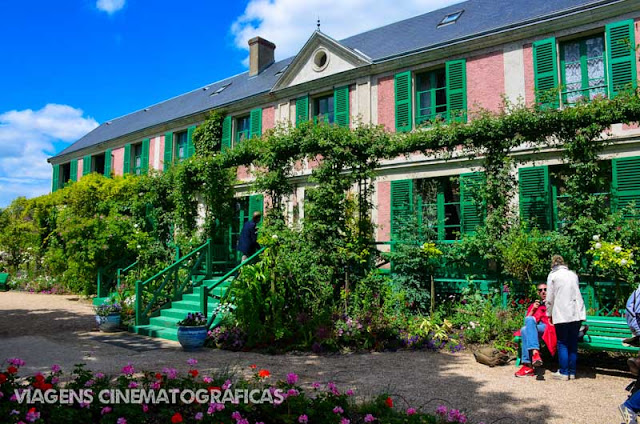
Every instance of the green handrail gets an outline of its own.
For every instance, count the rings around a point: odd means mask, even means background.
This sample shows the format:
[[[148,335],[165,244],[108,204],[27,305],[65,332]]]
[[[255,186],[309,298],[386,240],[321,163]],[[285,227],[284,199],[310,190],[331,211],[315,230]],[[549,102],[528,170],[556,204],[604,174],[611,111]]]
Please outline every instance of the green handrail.
[[[117,275],[116,281],[117,283],[115,287],[120,288],[121,283],[121,279],[124,274],[136,266],[139,262],[137,259],[136,261],[124,268],[118,268],[117,271]]]
[[[198,270],[204,259],[205,263],[205,278],[210,278],[212,273],[211,263],[212,253],[212,243],[210,238],[207,242],[197,248],[188,254],[178,259],[172,264],[143,282],[139,280],[135,282],[136,300],[136,314],[135,319],[136,325],[141,325],[148,324],[148,314],[155,303],[159,295],[171,280],[174,285],[173,290],[173,299],[176,300],[183,294],[195,271]],[[150,301],[143,310],[142,307],[142,294],[146,287],[152,282],[162,278],[162,282],[154,292]],[[180,285],[178,272],[189,259],[196,257],[196,255],[200,255],[195,260],[182,284]]]
[[[205,318],[208,314],[208,298],[211,297],[211,291],[233,276],[244,266],[250,263],[262,253],[267,247],[263,247],[256,252],[219,279],[216,283],[209,287],[202,287],[200,302],[200,308]],[[207,323],[207,328],[211,328],[216,315],[212,314]],[[231,289],[231,285],[227,290],[226,294],[219,300],[222,302],[230,291]]]

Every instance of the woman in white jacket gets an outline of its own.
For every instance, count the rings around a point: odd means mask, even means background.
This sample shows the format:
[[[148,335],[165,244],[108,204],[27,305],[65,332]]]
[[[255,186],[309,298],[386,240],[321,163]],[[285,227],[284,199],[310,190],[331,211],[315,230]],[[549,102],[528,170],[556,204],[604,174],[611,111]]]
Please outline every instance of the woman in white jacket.
[[[546,300],[547,314],[551,319],[555,327],[557,336],[557,346],[559,365],[559,370],[553,377],[563,380],[575,379],[577,360],[578,335],[581,322],[587,318],[583,299],[579,289],[579,283],[578,276],[566,266],[562,257],[555,254],[552,258],[552,271],[548,274],[547,285],[547,296]]]

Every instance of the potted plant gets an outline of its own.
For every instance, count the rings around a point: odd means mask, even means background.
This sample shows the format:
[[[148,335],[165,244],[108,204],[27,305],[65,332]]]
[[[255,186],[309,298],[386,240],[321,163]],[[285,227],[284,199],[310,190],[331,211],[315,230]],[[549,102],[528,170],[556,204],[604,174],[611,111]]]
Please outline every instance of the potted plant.
[[[112,303],[105,303],[96,307],[95,306],[96,316],[96,321],[101,332],[114,332],[120,329],[122,307],[117,301]]]
[[[202,313],[198,312],[194,313],[188,313],[185,319],[177,323],[178,327],[177,336],[180,343],[185,351],[190,351],[198,349],[204,345],[208,332],[206,324],[207,324],[207,319]]]

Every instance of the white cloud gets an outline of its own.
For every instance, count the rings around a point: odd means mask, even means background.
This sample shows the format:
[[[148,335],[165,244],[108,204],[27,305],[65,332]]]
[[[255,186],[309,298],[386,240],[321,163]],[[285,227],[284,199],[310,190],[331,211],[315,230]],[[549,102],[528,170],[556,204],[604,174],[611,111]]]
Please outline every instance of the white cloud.
[[[96,5],[98,9],[107,13],[112,14],[122,9],[125,4],[125,0],[97,0]]]
[[[283,59],[296,54],[316,28],[316,20],[320,18],[322,31],[337,40],[404,19],[418,15],[462,1],[460,0],[407,0],[400,2],[396,0],[378,0],[374,2],[367,0],[250,0],[244,13],[232,25],[231,30],[237,47],[248,50],[247,40],[255,36],[260,36],[276,43],[276,58]]]
[[[18,111],[14,110],[0,114],[0,207],[6,206],[14,198],[18,196],[25,196],[30,197],[46,193],[51,189],[51,166],[47,163],[46,159],[55,153],[54,142],[61,142],[70,144],[98,126],[97,122],[91,117],[84,117],[83,111],[66,105],[48,104],[44,108],[35,111],[30,109]]]

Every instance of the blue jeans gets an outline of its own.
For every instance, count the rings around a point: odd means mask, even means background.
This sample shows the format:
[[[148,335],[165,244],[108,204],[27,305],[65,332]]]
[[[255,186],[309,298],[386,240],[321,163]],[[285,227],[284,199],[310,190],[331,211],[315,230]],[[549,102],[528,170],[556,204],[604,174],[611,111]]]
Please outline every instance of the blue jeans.
[[[626,401],[624,403],[625,406],[630,409],[636,413],[640,412],[640,391],[637,391]]]
[[[555,324],[557,339],[557,344],[559,367],[560,374],[565,375],[576,375],[577,358],[578,335],[581,323],[580,321],[574,321],[574,322]]]
[[[531,364],[530,350],[536,350],[540,350],[539,338],[544,333],[546,326],[545,324],[536,324],[535,317],[529,316],[524,319],[524,325],[521,329],[522,350],[521,355],[521,363],[526,364]]]

